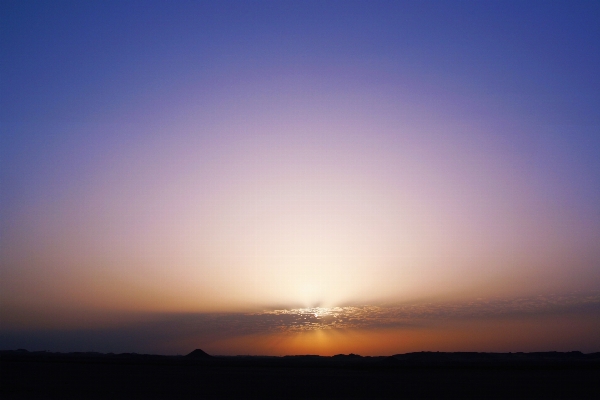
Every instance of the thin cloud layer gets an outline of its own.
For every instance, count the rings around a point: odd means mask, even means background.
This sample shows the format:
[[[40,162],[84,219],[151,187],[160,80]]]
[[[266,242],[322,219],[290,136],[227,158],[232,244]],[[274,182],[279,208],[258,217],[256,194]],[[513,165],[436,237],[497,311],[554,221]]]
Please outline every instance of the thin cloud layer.
[[[132,351],[144,352],[156,347],[185,349],[185,345],[175,345],[179,343],[208,343],[220,340],[257,336],[276,337],[323,332],[338,333],[357,331],[399,330],[406,329],[426,329],[460,321],[469,321],[476,324],[482,321],[497,320],[512,320],[545,317],[559,319],[565,315],[583,315],[593,319],[600,319],[600,292],[582,294],[575,293],[504,299],[476,299],[464,302],[435,302],[380,306],[370,305],[325,308],[323,307],[267,310],[257,313],[203,313],[147,315],[142,322],[126,323],[110,328],[81,330],[13,331],[0,333],[0,348],[28,348],[34,350],[50,348],[66,351],[74,346],[80,350],[93,350],[123,352]]]

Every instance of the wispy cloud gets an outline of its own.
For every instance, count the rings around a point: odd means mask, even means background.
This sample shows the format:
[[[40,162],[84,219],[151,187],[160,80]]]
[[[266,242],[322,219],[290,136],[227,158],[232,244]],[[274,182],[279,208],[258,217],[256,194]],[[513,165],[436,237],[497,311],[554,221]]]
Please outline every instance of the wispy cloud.
[[[441,320],[508,317],[547,314],[555,314],[580,310],[600,312],[600,293],[582,294],[541,295],[533,297],[520,297],[508,299],[487,299],[479,298],[468,302],[422,303],[382,306],[369,305],[325,308],[308,308],[275,310],[252,314],[244,314],[242,318],[253,326],[265,331],[293,332],[326,329],[366,329],[407,326]]]
[[[0,331],[0,348],[54,349],[60,351],[86,350],[147,352],[157,348],[167,348],[174,343],[203,343],[230,338],[254,335],[292,335],[304,332],[392,329],[418,327],[429,327],[461,320],[526,319],[539,316],[557,316],[579,314],[591,315],[595,318],[600,317],[600,292],[581,294],[577,293],[508,298],[480,298],[462,302],[437,302],[390,305],[362,305],[326,308],[322,307],[266,310],[253,313],[209,313],[159,314],[147,316],[145,319],[108,328],[34,331]]]

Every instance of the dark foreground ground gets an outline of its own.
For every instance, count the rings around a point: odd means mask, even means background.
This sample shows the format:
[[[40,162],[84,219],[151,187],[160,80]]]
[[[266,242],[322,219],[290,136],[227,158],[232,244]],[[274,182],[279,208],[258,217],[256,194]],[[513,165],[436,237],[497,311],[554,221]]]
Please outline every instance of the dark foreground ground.
[[[71,353],[69,354],[20,351],[0,351],[0,399],[136,399],[175,398],[184,399],[255,398],[308,399],[447,398],[496,399],[533,398],[556,399],[600,399],[600,353],[584,354],[578,352],[564,353],[415,353],[385,357],[361,357],[352,355],[328,357],[306,356],[282,357],[211,357],[200,351],[196,351],[187,356],[164,356],[129,354]]]

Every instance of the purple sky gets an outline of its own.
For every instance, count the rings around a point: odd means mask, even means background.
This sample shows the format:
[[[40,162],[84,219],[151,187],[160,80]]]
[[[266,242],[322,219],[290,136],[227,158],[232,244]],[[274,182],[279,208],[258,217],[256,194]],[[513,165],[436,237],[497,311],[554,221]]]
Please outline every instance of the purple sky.
[[[134,332],[140,321],[178,320],[165,343],[149,340],[139,351],[185,353],[187,345],[224,353],[331,352],[334,340],[305,339],[300,346],[290,338],[301,324],[292,318],[281,331],[257,328],[255,314],[280,310],[389,307],[372,318],[425,302],[448,312],[432,315],[422,336],[406,328],[425,317],[403,314],[407,324],[368,323],[364,321],[354,325],[329,325],[328,331],[385,338],[386,346],[363,351],[396,353],[402,350],[540,350],[522,330],[531,330],[548,349],[600,351],[600,326],[583,322],[599,318],[600,260],[600,7],[596,2],[284,1],[66,2],[2,1],[0,15],[0,346],[76,350],[91,346],[103,351],[127,350],[119,332]],[[220,343],[210,329],[186,331],[187,318],[209,319],[224,312],[223,330],[246,323],[239,336]],[[540,298],[553,299],[552,307],[535,306],[530,313],[500,313],[472,302],[511,303]],[[515,338],[508,345],[493,333],[500,320]],[[465,336],[475,325],[486,339],[471,347]],[[570,323],[575,333],[561,336],[551,327]],[[64,347],[58,338],[74,334],[85,338]],[[440,338],[451,331],[457,340],[443,343]]]

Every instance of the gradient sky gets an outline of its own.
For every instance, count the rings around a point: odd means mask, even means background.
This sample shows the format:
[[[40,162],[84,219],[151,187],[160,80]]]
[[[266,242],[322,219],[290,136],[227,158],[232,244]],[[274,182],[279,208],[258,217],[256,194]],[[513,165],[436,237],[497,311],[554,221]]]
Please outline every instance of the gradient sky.
[[[27,348],[31,350],[185,353],[199,347],[212,354],[387,354],[425,350],[523,351],[544,350],[600,351],[600,3],[593,1],[58,1],[3,1],[0,11],[0,348]]]

